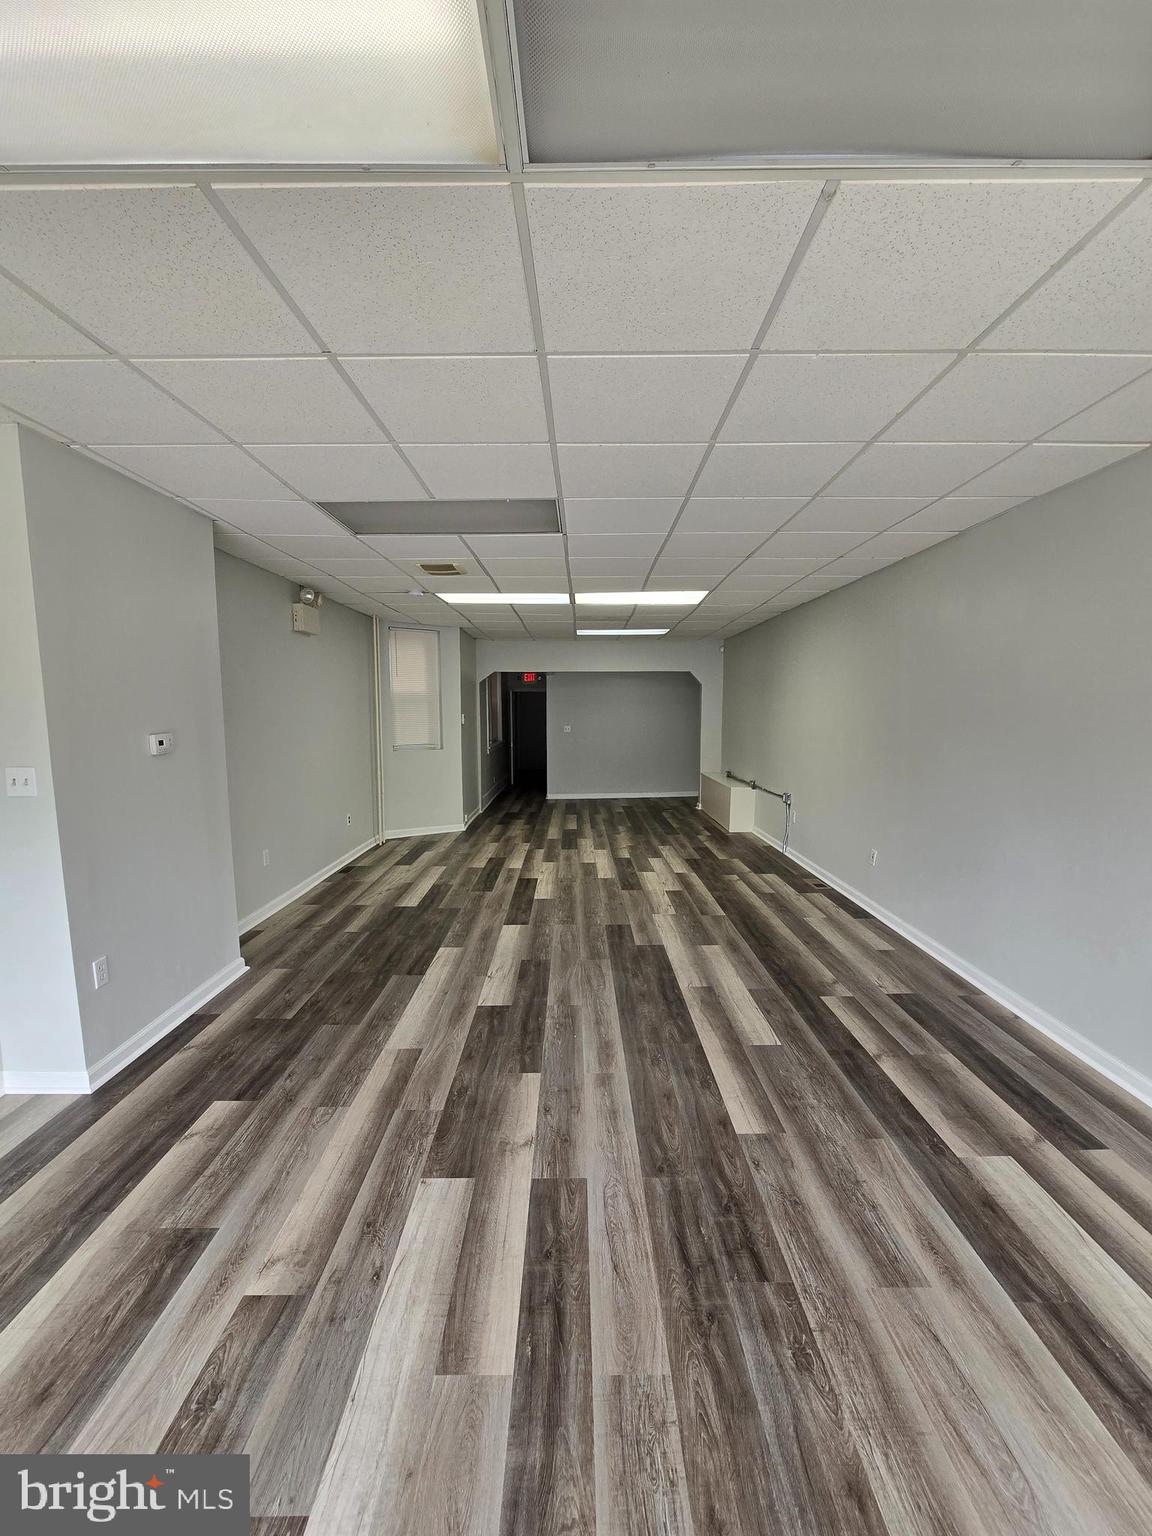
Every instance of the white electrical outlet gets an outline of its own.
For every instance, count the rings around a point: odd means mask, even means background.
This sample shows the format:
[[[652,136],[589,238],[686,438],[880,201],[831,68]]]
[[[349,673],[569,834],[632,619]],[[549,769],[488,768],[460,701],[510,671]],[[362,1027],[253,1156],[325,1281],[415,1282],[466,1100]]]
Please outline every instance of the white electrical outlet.
[[[262,855],[263,866],[267,868],[270,864],[270,852],[268,849],[264,849]]]
[[[563,733],[571,733],[572,729],[572,725],[566,722],[563,726]]]
[[[878,864],[878,851],[874,848],[870,850],[870,864],[874,867]]]
[[[348,814],[346,818],[347,825],[351,827],[353,819],[351,814]]]
[[[17,797],[25,796],[34,798],[37,794],[36,773],[33,767],[25,765],[14,765],[5,768],[6,792],[8,796]]]
[[[98,958],[92,962],[92,971],[94,988],[99,989],[109,982],[109,969],[107,956]]]

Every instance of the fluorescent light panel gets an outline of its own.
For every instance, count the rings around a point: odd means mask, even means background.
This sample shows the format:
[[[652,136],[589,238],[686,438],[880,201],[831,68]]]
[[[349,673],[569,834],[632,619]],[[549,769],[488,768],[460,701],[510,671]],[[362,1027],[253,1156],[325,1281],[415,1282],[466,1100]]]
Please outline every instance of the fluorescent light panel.
[[[574,597],[577,604],[605,606],[646,606],[669,607],[694,606],[708,596],[708,590],[690,591],[654,591],[577,592]]]
[[[577,636],[598,636],[623,637],[646,636],[660,636],[668,633],[668,628],[607,628],[585,629],[577,628]]]
[[[0,114],[5,164],[332,163],[499,164],[500,158],[492,111],[476,0],[395,0],[372,5],[341,0],[322,6],[303,0],[102,0],[78,5],[75,0],[8,0],[0,11]]]
[[[549,605],[570,605],[569,593],[553,593],[539,592],[517,593],[494,592],[463,593],[451,591],[434,594],[445,602],[455,606],[493,605],[508,606]]]

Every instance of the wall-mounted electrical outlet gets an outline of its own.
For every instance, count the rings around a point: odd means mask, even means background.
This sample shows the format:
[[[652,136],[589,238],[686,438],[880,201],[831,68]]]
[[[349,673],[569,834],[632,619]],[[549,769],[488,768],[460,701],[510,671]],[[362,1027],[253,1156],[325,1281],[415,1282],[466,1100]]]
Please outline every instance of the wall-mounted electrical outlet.
[[[264,849],[262,853],[262,860],[264,868],[270,866],[270,852],[268,849]]]
[[[98,958],[92,962],[93,985],[95,989],[99,989],[109,982],[109,969],[107,956]]]
[[[346,818],[347,825],[351,827],[353,819],[351,814],[348,814]]]
[[[874,848],[870,850],[870,864],[874,867],[878,864],[878,851]]]

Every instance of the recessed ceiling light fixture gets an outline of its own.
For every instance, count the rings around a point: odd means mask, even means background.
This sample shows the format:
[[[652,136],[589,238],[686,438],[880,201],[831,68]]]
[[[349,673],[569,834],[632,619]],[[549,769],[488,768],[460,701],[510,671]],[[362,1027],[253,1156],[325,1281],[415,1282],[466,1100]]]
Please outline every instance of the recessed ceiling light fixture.
[[[577,592],[575,598],[576,604],[608,606],[694,606],[708,596],[708,591],[647,591]]]
[[[526,593],[480,592],[474,593],[440,592],[436,595],[449,604],[456,606],[491,605],[519,606],[534,605],[571,605],[569,593],[532,592]]]
[[[577,628],[577,636],[627,637],[640,636],[660,636],[668,633],[668,628],[605,628],[587,629]]]

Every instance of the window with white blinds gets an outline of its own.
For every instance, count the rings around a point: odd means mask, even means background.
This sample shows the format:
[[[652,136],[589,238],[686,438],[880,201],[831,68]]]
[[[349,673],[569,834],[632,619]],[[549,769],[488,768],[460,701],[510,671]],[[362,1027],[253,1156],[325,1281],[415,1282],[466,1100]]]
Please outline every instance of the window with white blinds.
[[[389,630],[389,663],[393,749],[436,749],[442,746],[439,634],[433,630],[394,628]]]

